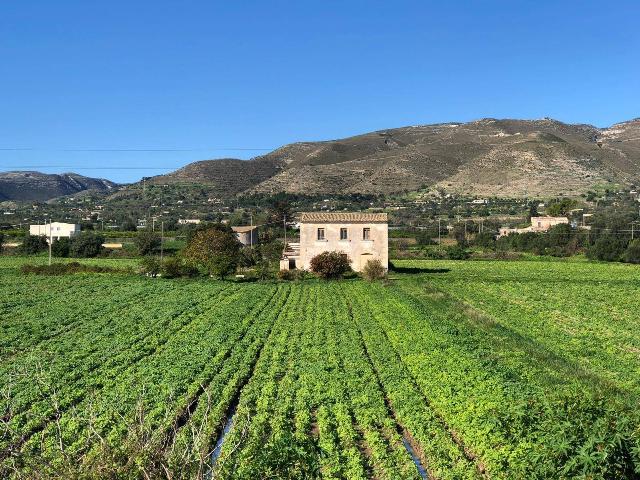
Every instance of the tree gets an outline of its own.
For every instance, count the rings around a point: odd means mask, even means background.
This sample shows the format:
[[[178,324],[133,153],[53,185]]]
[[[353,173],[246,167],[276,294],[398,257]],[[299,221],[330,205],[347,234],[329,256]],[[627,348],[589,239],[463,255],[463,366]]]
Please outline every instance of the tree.
[[[70,252],[70,239],[67,237],[62,237],[53,241],[52,246],[52,255],[55,257],[68,257]]]
[[[132,218],[128,218],[124,220],[124,221],[121,225],[121,227],[120,227],[122,231],[135,231],[137,230],[137,226],[136,221]]]
[[[453,234],[456,240],[459,247],[464,248],[468,245],[466,235],[467,232],[464,223],[459,223],[454,226]]]
[[[47,240],[45,236],[32,235],[25,236],[21,246],[21,253],[26,254],[36,254],[42,252],[48,248],[48,244]]]
[[[331,252],[324,252],[312,258],[310,264],[312,271],[322,278],[327,279],[334,279],[341,278],[344,274],[350,270],[350,266],[351,260],[342,252],[333,251]]]
[[[624,257],[625,262],[637,264],[640,263],[640,240],[636,239],[630,242],[625,252]]]
[[[496,245],[496,240],[494,232],[483,232],[476,235],[473,241],[474,245],[484,248],[491,249],[495,249]]]
[[[4,244],[4,238],[5,240],[4,234],[1,234],[0,232],[0,252],[2,252]]]
[[[587,256],[590,258],[603,261],[620,261],[624,253],[627,246],[625,241],[616,235],[610,234],[605,234],[598,237],[594,244],[587,250]]]
[[[154,254],[160,248],[161,240],[160,236],[154,232],[147,230],[138,232],[136,236],[134,242],[138,251],[138,254],[142,256],[146,256]]]
[[[269,214],[269,222],[283,222],[285,218],[291,218],[292,216],[289,202],[285,199],[279,198],[275,198],[270,204],[268,208]]]
[[[101,252],[103,248],[102,245],[105,240],[103,236],[93,232],[83,232],[78,235],[73,237],[70,242],[70,255],[73,257],[84,257],[89,258],[98,256]]]
[[[222,279],[226,276],[234,272],[240,260],[240,252],[241,244],[230,229],[216,228],[209,228],[209,229],[196,232],[193,237],[189,242],[183,253],[185,259],[193,265],[210,275],[218,277]]]

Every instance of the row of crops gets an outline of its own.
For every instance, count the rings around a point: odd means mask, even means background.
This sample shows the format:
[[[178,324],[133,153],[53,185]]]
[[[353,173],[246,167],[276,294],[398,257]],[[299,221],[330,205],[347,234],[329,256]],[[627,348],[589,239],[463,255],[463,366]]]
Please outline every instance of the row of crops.
[[[177,478],[421,478],[459,479],[484,478],[632,478],[640,476],[640,443],[636,407],[639,358],[628,354],[640,345],[633,326],[638,314],[636,269],[620,270],[614,265],[563,264],[475,262],[413,262],[414,274],[396,274],[389,286],[358,281],[245,284],[209,281],[160,281],[124,275],[82,275],[62,277],[25,277],[7,269],[0,277],[0,397],[2,401],[0,441],[0,476],[18,478],[46,477]],[[590,294],[588,299],[574,298],[581,290]],[[607,297],[598,302],[596,292]]]

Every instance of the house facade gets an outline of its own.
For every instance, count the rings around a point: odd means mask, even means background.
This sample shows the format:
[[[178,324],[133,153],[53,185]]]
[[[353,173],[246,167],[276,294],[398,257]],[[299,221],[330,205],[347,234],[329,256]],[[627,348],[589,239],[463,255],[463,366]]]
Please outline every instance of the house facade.
[[[282,270],[295,269],[310,269],[311,259],[317,255],[329,251],[337,251],[346,254],[351,261],[351,268],[356,271],[361,271],[369,260],[378,259],[384,267],[388,269],[388,221],[386,213],[334,212],[311,212],[300,214],[300,243],[287,243],[280,264]]]
[[[57,222],[52,222],[51,224],[35,225],[30,225],[29,233],[34,236],[39,235],[48,237],[47,239],[51,238],[57,240],[64,237],[69,238],[74,236],[80,233],[80,225],[76,224]]]

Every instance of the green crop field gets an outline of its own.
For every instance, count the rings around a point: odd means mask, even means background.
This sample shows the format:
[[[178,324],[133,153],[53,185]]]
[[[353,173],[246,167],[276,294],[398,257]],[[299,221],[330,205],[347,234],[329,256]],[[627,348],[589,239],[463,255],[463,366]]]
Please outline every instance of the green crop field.
[[[636,411],[640,394],[640,268],[631,265],[578,262],[502,262],[402,261],[387,283],[368,283],[361,280],[247,283],[206,280],[161,280],[123,274],[83,274],[53,277],[19,274],[19,259],[0,260],[0,472],[1,478],[377,478],[501,479],[562,478],[601,479],[640,478],[640,414]]]

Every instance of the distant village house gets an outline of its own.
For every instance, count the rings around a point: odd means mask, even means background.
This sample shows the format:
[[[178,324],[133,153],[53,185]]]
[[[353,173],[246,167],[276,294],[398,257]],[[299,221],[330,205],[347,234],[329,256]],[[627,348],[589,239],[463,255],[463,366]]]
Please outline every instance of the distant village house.
[[[351,261],[351,268],[356,271],[361,271],[369,260],[379,260],[386,270],[388,266],[388,221],[386,213],[332,212],[310,212],[301,214],[300,221],[300,243],[287,243],[280,264],[281,270],[298,269],[310,270],[311,259],[324,252],[331,251],[337,251],[346,254]]]
[[[542,216],[540,217],[531,217],[531,225],[524,228],[510,228],[506,227],[500,228],[498,237],[502,237],[514,233],[536,232],[536,233],[548,231],[551,227],[561,224],[570,224],[568,217],[558,217]]]
[[[30,225],[29,234],[35,236],[46,236],[47,239],[51,238],[58,241],[61,238],[70,238],[80,233],[80,225],[76,224],[57,222],[44,224]]]
[[[201,220],[199,219],[179,219],[178,222],[179,225],[189,225],[194,224],[192,225],[197,225],[201,223]]]

